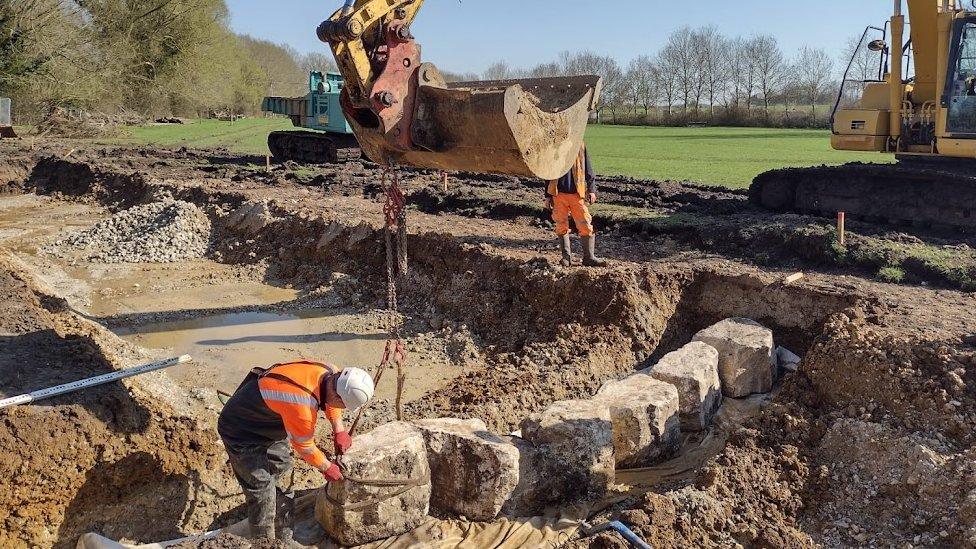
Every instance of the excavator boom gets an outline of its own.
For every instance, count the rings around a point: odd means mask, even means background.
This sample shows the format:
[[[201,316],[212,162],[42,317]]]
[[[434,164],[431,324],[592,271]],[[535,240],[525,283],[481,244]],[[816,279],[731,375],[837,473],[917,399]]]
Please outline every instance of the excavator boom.
[[[376,163],[434,169],[482,172],[555,180],[569,171],[580,149],[589,116],[599,100],[602,82],[598,76],[563,77],[519,80],[464,82],[447,83],[434,64],[422,62],[420,47],[409,29],[424,0],[351,0],[318,27],[318,37],[330,45],[346,84],[341,98],[343,110],[366,155]]]

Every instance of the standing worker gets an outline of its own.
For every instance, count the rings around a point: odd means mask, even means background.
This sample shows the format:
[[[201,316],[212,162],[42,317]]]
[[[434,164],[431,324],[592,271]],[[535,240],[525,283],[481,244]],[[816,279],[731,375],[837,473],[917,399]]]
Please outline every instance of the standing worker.
[[[352,441],[342,422],[342,410],[355,411],[370,400],[374,393],[374,380],[364,371],[357,368],[338,369],[321,363],[300,361],[275,365],[268,369],[254,368],[225,405],[218,419],[218,431],[226,448],[233,471],[243,490],[248,507],[248,519],[252,538],[275,539],[275,521],[278,484],[293,468],[288,444],[311,466],[321,472],[328,482],[337,482],[343,478],[338,465],[329,461],[324,453],[314,443],[315,428],[319,409],[324,411],[333,428],[335,454],[340,457],[351,447]],[[283,495],[290,500],[290,494],[282,491]]]
[[[566,267],[572,266],[572,258],[569,223],[569,215],[573,217],[583,245],[583,265],[591,267],[605,267],[608,262],[595,256],[595,236],[592,223],[592,217],[589,212],[587,203],[592,204],[597,200],[597,185],[585,143],[581,148],[575,163],[568,173],[559,179],[550,181],[546,193],[546,207],[552,210],[552,218],[555,223],[558,242],[562,255],[561,264]]]

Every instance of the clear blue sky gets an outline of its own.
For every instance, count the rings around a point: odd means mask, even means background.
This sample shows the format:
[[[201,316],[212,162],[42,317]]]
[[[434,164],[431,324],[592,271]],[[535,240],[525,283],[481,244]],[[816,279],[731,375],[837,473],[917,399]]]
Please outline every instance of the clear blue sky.
[[[878,25],[891,15],[891,0],[829,0],[809,1],[759,0],[618,0],[600,1],[562,0],[427,0],[414,26],[414,33],[424,48],[424,58],[451,72],[480,72],[496,60],[504,60],[515,66],[528,66],[556,59],[560,51],[588,49],[603,55],[612,55],[624,65],[636,55],[656,52],[671,31],[685,25],[696,26],[714,24],[726,35],[774,34],[787,53],[805,44],[824,48],[833,55],[841,51],[847,38],[862,31],[867,24]],[[228,0],[233,30],[278,43],[287,44],[302,52],[320,50],[326,47],[315,38],[315,27],[339,6],[340,1],[278,0],[271,2],[252,0]]]

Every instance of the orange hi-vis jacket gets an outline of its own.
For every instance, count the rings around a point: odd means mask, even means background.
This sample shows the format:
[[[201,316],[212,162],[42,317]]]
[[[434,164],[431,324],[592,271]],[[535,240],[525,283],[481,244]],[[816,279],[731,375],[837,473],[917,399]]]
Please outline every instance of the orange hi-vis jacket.
[[[588,192],[596,192],[592,168],[590,164],[588,155],[585,144],[583,145],[574,164],[568,173],[560,179],[556,180],[550,180],[547,189],[547,194],[554,197],[562,193],[576,193],[580,198],[585,199]],[[564,188],[568,186],[572,189]]]
[[[323,378],[338,372],[334,367],[319,363],[303,361],[272,366],[269,372],[290,379],[294,384],[266,375],[258,380],[260,394],[267,406],[282,418],[289,442],[302,459],[314,468],[324,471],[331,465],[325,455],[314,443],[314,436],[318,413],[324,395],[319,394]],[[342,410],[325,405],[325,416],[331,420],[341,419]]]

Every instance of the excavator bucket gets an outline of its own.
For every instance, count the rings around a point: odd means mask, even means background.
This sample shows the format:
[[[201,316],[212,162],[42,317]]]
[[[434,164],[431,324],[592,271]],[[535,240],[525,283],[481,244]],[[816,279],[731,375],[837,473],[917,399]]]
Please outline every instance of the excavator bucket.
[[[409,127],[410,147],[403,147],[364,117],[349,113],[350,123],[367,156],[379,163],[430,169],[492,173],[549,180],[559,178],[570,170],[580,150],[590,113],[599,101],[602,80],[597,76],[559,77],[531,79],[444,83],[434,69],[418,71],[419,82],[413,97],[413,116]]]

